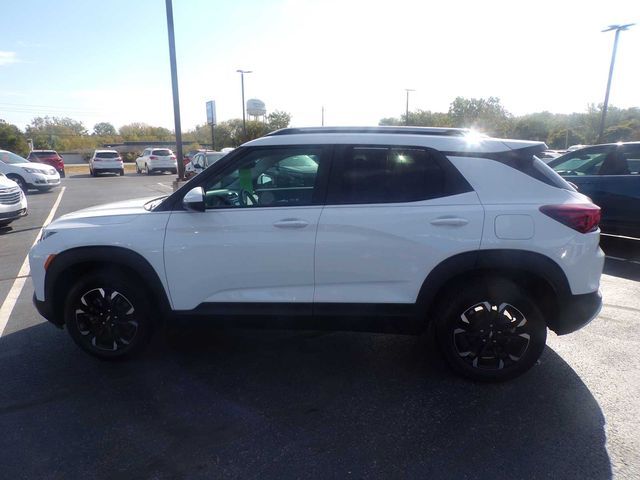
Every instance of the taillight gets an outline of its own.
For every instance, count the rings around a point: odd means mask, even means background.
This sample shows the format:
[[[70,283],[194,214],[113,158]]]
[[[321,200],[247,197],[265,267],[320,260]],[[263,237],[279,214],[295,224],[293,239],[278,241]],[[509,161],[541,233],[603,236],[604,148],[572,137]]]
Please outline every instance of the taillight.
[[[155,160],[158,158],[155,156],[150,156],[149,159],[151,160]]]
[[[546,205],[539,208],[541,212],[559,222],[581,233],[587,233],[597,230],[601,217],[601,210],[597,205],[591,204],[565,204],[563,205]]]
[[[176,157],[175,155],[171,155],[171,157],[170,157],[173,161],[174,159],[175,161]]]

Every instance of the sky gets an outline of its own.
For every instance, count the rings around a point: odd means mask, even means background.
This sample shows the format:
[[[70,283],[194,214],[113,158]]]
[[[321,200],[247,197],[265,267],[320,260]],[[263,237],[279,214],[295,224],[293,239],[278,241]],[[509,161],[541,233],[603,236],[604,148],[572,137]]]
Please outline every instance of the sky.
[[[516,115],[546,110],[556,113],[583,112],[589,104],[603,102],[614,35],[600,32],[610,24],[639,23],[621,34],[609,104],[624,108],[640,106],[640,0],[540,0],[533,2],[506,0],[455,0],[440,2],[405,0],[384,1],[368,0],[173,0],[182,131],[206,122],[205,101],[216,100],[218,121],[243,116],[239,69],[254,71],[245,76],[245,97],[262,99],[268,111],[281,110],[292,114],[292,126],[320,126],[323,105],[326,125],[377,125],[380,119],[404,114],[407,88],[416,90],[410,93],[410,108],[445,112],[455,97],[499,97],[507,110]],[[118,127],[135,121],[174,129],[165,0],[3,0],[0,37],[0,118],[24,128],[35,116],[66,116],[81,121],[90,131],[95,123],[106,121]]]

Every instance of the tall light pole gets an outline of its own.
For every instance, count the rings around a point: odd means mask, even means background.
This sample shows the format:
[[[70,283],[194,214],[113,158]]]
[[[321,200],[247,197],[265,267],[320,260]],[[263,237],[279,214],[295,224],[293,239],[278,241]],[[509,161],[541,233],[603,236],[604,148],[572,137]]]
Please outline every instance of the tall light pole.
[[[243,127],[243,131],[244,139],[242,140],[246,140],[247,133],[246,132],[246,116],[245,112],[246,108],[245,104],[244,81],[244,73],[248,74],[253,72],[251,71],[247,71],[239,69],[236,72],[241,74],[241,80],[242,102],[242,109]]]
[[[172,0],[166,0],[166,9],[168,32],[171,74],[172,82],[174,114],[174,121],[176,141],[177,171],[178,181],[184,179],[184,168],[182,144],[180,113],[178,86],[175,45],[173,17],[172,4]]]
[[[405,89],[406,93],[406,108],[405,125],[408,126],[409,124],[409,92],[412,92],[416,90],[412,89]]]
[[[610,67],[604,102],[598,136],[598,143],[601,143],[604,130],[606,117],[608,106],[610,90],[616,55],[618,41],[620,32],[628,29],[635,24],[628,24],[624,25],[611,25],[606,29],[601,32],[615,31],[615,35]]]

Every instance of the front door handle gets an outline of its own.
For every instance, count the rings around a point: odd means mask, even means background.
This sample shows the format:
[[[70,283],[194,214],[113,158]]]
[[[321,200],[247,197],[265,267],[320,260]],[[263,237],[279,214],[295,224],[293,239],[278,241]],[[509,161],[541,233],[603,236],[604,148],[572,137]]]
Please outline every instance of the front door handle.
[[[303,228],[309,225],[307,221],[300,219],[292,218],[288,218],[290,219],[285,219],[278,221],[273,224],[274,227],[288,229],[298,229]]]
[[[435,226],[463,226],[468,224],[469,220],[464,218],[458,217],[440,217],[431,221],[430,223]]]

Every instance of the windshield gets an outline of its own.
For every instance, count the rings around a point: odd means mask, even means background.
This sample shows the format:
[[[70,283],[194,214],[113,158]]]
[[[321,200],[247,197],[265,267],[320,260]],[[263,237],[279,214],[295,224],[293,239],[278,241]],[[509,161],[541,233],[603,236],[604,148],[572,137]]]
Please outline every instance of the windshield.
[[[30,161],[11,152],[5,151],[0,151],[0,161],[6,164],[13,164],[30,163]]]
[[[573,176],[590,175],[596,175],[607,154],[607,152],[592,152],[588,153],[574,154],[563,160],[554,162],[552,168],[561,175]]]

